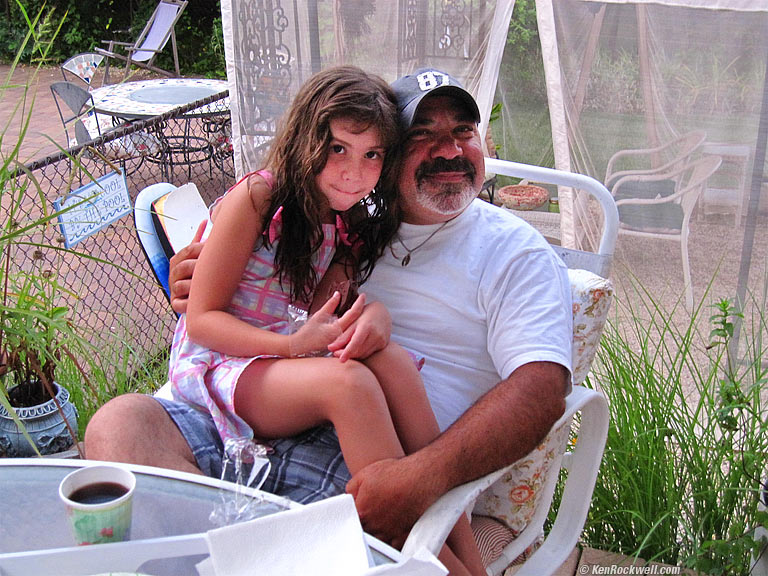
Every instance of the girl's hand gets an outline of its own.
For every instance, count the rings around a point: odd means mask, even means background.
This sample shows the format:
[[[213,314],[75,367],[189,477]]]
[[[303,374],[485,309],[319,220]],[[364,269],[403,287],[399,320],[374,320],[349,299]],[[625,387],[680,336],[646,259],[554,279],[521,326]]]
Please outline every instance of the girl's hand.
[[[305,325],[300,328],[297,332],[289,337],[289,348],[291,357],[304,356],[319,352],[328,352],[330,344],[342,336],[347,329],[354,324],[363,312],[365,305],[365,298],[362,294],[344,315],[339,318],[335,317],[334,312],[338,306],[341,299],[341,294],[337,290],[320,309],[308,319]]]
[[[342,362],[352,359],[365,359],[373,353],[386,347],[389,342],[391,331],[391,318],[385,306],[378,302],[374,302],[365,307],[360,317],[343,332],[335,341],[328,345],[328,349]]]

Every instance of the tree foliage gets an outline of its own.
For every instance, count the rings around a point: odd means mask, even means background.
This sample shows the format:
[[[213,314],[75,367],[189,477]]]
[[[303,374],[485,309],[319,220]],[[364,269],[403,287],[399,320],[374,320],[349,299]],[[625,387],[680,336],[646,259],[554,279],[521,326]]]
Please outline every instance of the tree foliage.
[[[131,41],[137,38],[157,4],[157,0],[142,0],[126,2],[115,0],[23,0],[28,12],[36,12],[44,7],[58,18],[66,15],[64,25],[49,55],[55,61],[62,61],[75,54],[90,50],[101,45],[102,40],[116,39],[123,41]],[[216,0],[196,0],[189,3],[175,28],[182,74],[189,75],[223,76],[225,71],[220,2]],[[27,30],[21,9],[13,3],[6,1],[4,8],[5,18],[0,21],[0,61],[8,62],[13,59],[20,47]],[[157,63],[162,67],[172,67],[171,50],[165,50],[158,58]],[[29,48],[23,52],[22,61],[29,62],[32,56]]]

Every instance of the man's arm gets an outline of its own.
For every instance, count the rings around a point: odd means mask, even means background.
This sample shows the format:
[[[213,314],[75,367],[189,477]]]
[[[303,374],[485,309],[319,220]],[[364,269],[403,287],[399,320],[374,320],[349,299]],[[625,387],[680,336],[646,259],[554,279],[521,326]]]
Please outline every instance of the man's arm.
[[[496,385],[439,437],[428,446],[399,460],[389,460],[373,463],[356,474],[348,484],[347,491],[352,494],[365,529],[375,536],[401,547],[414,523],[432,503],[449,490],[516,461],[532,451],[543,439],[565,409],[565,393],[569,376],[565,368],[555,363],[533,362],[519,367],[510,377]]]

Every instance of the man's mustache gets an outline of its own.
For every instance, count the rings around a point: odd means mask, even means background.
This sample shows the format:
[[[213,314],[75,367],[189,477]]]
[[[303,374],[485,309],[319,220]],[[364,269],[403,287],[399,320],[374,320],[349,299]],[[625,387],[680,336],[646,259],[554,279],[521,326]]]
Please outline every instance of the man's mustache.
[[[424,162],[420,164],[415,173],[416,179],[419,180],[427,176],[438,173],[451,172],[459,172],[466,173],[474,179],[476,171],[474,165],[467,159],[463,157],[458,157],[453,159],[437,158],[430,162]]]

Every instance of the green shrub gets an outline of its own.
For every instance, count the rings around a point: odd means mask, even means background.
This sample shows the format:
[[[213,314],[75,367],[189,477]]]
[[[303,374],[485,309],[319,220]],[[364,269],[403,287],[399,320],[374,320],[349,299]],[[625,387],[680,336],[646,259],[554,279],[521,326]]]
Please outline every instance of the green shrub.
[[[665,310],[650,294],[637,287],[619,303],[623,320],[608,324],[594,368],[594,379],[607,396],[612,418],[604,456],[583,538],[590,546],[693,569],[706,574],[747,574],[755,543],[752,537],[755,526],[768,524],[768,517],[757,510],[760,484],[768,466],[768,408],[765,391],[766,367],[764,302],[753,302],[754,315],[743,326],[746,343],[745,357],[738,363],[732,355],[734,322],[742,319],[727,299],[714,305],[708,335],[697,331],[703,308],[696,310],[688,324],[680,328],[671,320],[675,310]]]

